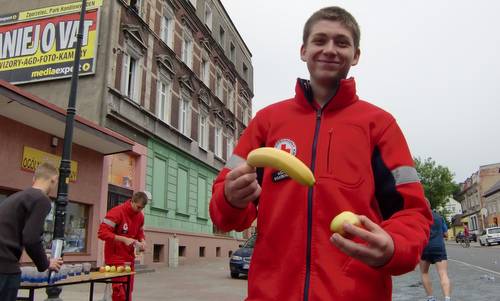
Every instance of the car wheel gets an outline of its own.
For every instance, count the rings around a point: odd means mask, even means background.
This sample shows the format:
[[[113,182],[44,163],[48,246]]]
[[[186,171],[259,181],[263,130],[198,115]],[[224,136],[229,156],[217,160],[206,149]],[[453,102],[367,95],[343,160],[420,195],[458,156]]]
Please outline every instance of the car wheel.
[[[486,245],[488,246],[492,246],[490,245],[492,244],[487,242]]]
[[[480,246],[484,246],[485,244],[480,240],[479,239]]]
[[[236,279],[240,278],[239,277],[239,273],[235,273],[231,272],[230,274],[231,278]]]

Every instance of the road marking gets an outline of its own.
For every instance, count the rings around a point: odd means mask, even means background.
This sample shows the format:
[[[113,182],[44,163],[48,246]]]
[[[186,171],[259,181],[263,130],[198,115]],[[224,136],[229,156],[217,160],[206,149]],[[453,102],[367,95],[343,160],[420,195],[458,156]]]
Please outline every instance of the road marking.
[[[473,265],[468,263],[457,260],[451,259],[447,259],[450,261],[452,261],[463,264],[464,265],[473,268],[490,273],[500,276],[500,272],[493,271],[482,267]]]

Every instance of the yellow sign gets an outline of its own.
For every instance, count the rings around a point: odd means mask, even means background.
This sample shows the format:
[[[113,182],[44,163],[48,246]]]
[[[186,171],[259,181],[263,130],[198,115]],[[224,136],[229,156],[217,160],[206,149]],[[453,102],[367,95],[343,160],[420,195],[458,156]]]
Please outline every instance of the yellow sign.
[[[21,164],[22,169],[32,171],[34,172],[39,165],[45,162],[48,162],[59,168],[62,157],[48,153],[30,147],[24,146],[23,157]],[[74,183],[77,179],[78,163],[75,161],[71,161],[71,170],[69,180]]]
[[[73,64],[79,24],[79,12],[81,8],[81,1],[62,5],[47,7],[0,16],[0,79],[13,83],[22,83],[55,79],[69,77],[73,74]],[[81,53],[80,75],[94,74],[96,61],[98,34],[99,8],[102,4],[102,0],[87,0],[87,9],[83,26],[83,37]]]

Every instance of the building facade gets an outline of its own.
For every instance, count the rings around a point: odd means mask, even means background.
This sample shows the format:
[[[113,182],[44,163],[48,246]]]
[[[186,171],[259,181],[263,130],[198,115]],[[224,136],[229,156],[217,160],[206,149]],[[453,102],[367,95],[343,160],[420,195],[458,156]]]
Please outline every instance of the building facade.
[[[453,217],[459,214],[462,214],[462,208],[460,202],[456,201],[453,197],[449,197],[443,208],[446,216],[445,217],[449,224],[450,223],[452,222],[452,217]]]
[[[487,227],[495,227],[499,226],[500,214],[500,180],[484,193],[485,203],[485,209],[487,209],[483,212],[486,216],[486,223]]]
[[[95,46],[89,48],[82,70],[91,69],[91,73],[80,77],[77,107],[78,114],[126,137],[133,141],[132,151],[105,157],[103,164],[108,171],[106,210],[126,200],[136,190],[149,190],[153,197],[151,204],[145,210],[148,248],[140,261],[150,265],[175,264],[178,256],[181,260],[190,258],[226,256],[235,249],[244,237],[241,233],[222,233],[214,227],[208,216],[208,205],[213,180],[231,153],[238,138],[251,118],[253,90],[253,71],[250,52],[219,0],[89,0],[86,21],[88,33],[84,40],[96,39]],[[67,103],[69,79],[19,82],[19,86],[62,107]],[[50,17],[57,18],[62,14],[67,18],[59,7],[72,4],[69,0],[12,1],[0,0],[4,12],[11,13],[43,8]],[[31,76],[43,76],[42,71],[32,71]],[[67,25],[58,27],[70,32]]]
[[[65,127],[65,110],[0,80],[0,139],[3,143],[0,149],[0,167],[3,171],[0,175],[0,202],[11,194],[31,186],[34,171],[41,162],[50,162],[58,167],[61,159],[63,140],[59,138]],[[80,261],[95,262],[99,260],[99,245],[97,241],[97,229],[105,213],[102,204],[106,205],[107,171],[103,158],[108,154],[127,151],[132,148],[133,142],[126,138],[103,128],[83,118],[76,118],[73,145],[70,181],[69,200],[66,213],[65,246],[65,261]],[[45,222],[43,238],[46,249],[50,251],[54,222],[53,214],[54,206]],[[28,261],[27,256],[23,256],[22,261]],[[49,196],[54,200],[56,195]]]
[[[460,191],[459,195],[462,199],[461,202],[463,213],[462,219],[468,226],[470,230],[479,235],[488,224],[487,217],[484,210],[481,210],[486,207],[485,193],[496,183],[500,180],[500,163],[496,163],[482,166],[464,182],[460,184]]]

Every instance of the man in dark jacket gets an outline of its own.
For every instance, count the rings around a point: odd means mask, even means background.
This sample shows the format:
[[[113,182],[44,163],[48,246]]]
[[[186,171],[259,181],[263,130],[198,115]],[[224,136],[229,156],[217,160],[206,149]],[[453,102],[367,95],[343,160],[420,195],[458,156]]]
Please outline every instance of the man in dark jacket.
[[[0,205],[0,295],[3,301],[14,301],[17,297],[17,293],[20,283],[20,273],[19,260],[24,249],[33,261],[39,271],[51,270],[58,271],[62,263],[60,259],[48,260],[42,241],[43,228],[45,219],[51,208],[51,201],[48,196],[52,190],[56,187],[58,180],[58,171],[54,166],[48,163],[44,163],[39,165],[35,172],[33,186],[25,190],[15,193],[3,201]]]

